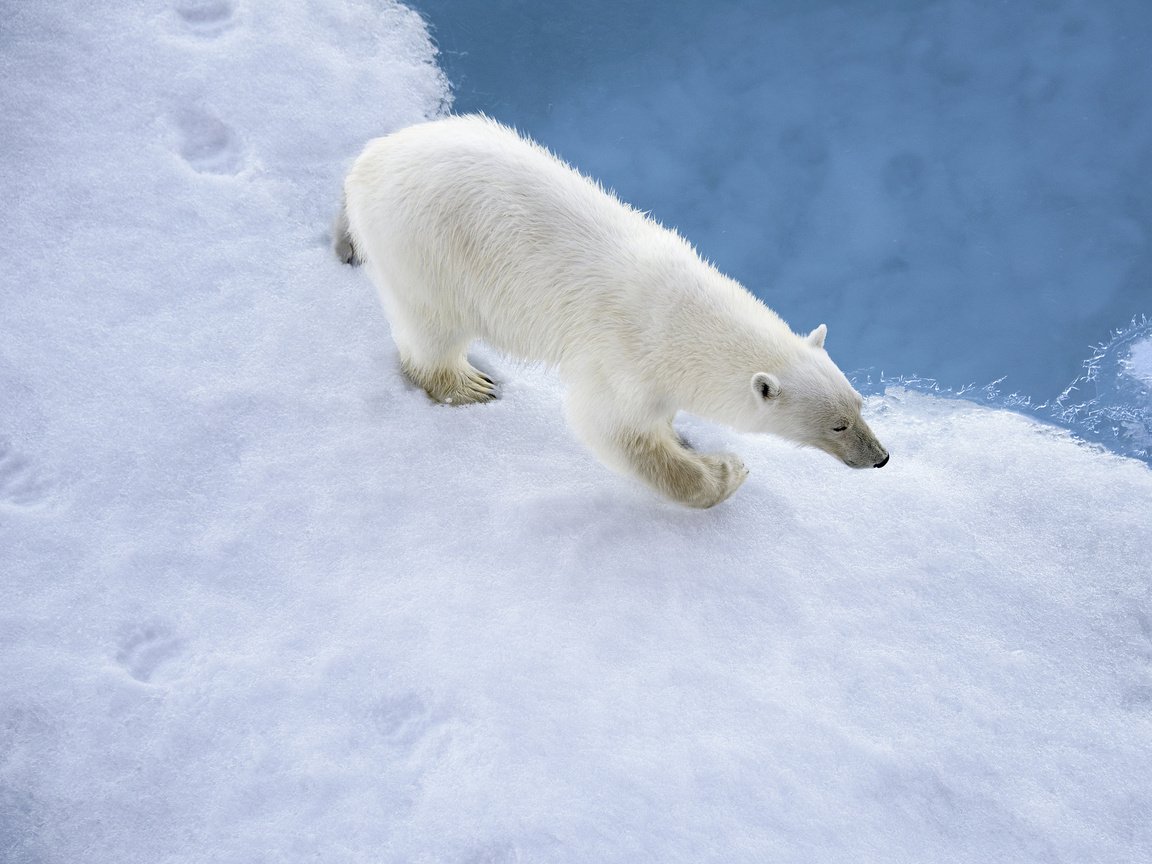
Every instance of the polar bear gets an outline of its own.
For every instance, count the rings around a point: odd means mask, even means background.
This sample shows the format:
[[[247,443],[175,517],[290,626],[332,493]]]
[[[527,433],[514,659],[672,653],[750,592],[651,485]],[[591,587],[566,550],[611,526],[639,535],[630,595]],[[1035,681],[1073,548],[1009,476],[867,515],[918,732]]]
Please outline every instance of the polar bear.
[[[347,263],[363,263],[383,300],[405,375],[437,402],[458,406],[496,398],[496,382],[467,362],[467,347],[477,338],[510,355],[556,367],[567,388],[566,412],[573,430],[605,463],[687,506],[707,508],[726,500],[748,475],[737,455],[697,453],[676,434],[672,420],[679,409],[749,432],[769,433],[829,452],[851,467],[883,467],[889,456],[860,414],[861,398],[825,351],[825,325],[804,336],[793,333],[776,313],[702,259],[682,237],[624,203],[537,144],[483,116],[453,116],[409,127],[370,142],[351,168],[344,185],[344,204],[333,229],[335,253]]]

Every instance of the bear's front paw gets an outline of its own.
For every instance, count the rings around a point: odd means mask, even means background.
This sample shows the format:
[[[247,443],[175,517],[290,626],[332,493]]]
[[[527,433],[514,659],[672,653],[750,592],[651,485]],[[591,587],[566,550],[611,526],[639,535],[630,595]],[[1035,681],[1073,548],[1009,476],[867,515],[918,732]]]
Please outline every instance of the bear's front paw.
[[[702,456],[710,483],[705,484],[710,487],[703,495],[703,503],[697,506],[708,507],[715,506],[730,497],[743,483],[748,475],[747,469],[739,457],[731,453]]]
[[[746,479],[748,472],[739,458],[730,453],[698,454],[688,449],[670,435],[637,435],[622,440],[621,453],[632,473],[669,498],[686,506],[701,509],[713,507],[730,497]]]

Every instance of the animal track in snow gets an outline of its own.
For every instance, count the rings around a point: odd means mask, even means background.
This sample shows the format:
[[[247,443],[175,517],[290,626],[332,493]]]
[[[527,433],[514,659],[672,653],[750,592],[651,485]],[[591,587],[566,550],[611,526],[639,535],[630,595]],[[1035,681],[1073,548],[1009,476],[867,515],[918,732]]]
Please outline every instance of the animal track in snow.
[[[235,10],[231,0],[176,0],[173,8],[187,29],[199,36],[214,37],[231,28],[235,23]]]
[[[1140,669],[1136,676],[1138,682],[1129,684],[1121,694],[1122,705],[1130,710],[1152,710],[1152,652],[1152,616],[1141,607],[1133,607],[1132,613],[1141,635],[1143,643],[1138,650],[1138,662]]]
[[[412,745],[429,729],[432,723],[428,710],[422,700],[412,692],[396,696],[383,697],[374,704],[371,714],[374,724],[384,737],[398,745]]]
[[[18,508],[32,508],[44,503],[52,484],[34,469],[29,461],[14,450],[10,442],[0,437],[0,506],[8,506]]]
[[[188,108],[176,113],[173,119],[179,138],[178,149],[180,156],[198,173],[233,174],[239,171],[243,162],[242,152],[234,132],[229,126],[210,113],[197,108]]]
[[[479,846],[471,851],[463,860],[465,864],[521,864],[519,862],[556,860],[560,845],[556,838],[551,833],[518,837],[514,839],[495,840]]]
[[[486,845],[474,850],[466,859],[466,864],[514,864],[523,860],[516,845],[509,841],[498,841]]]
[[[142,682],[148,682],[162,665],[180,654],[183,643],[164,622],[152,621],[127,628],[119,643],[116,660],[135,679]]]
[[[1124,708],[1131,710],[1145,709],[1152,708],[1152,686],[1144,685],[1135,685],[1127,688],[1123,693],[1121,699],[1121,703]]]

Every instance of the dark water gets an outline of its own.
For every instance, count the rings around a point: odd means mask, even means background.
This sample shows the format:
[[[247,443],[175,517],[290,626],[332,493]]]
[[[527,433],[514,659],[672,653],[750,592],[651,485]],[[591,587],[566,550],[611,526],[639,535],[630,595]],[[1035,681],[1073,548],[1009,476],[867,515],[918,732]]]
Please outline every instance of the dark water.
[[[1090,349],[1152,305],[1152,3],[1130,0],[1014,3],[863,1],[855,2],[667,2],[415,0],[413,4],[430,23],[455,91],[456,112],[482,111],[521,128],[691,240],[703,254],[766,300],[799,331],[828,322],[830,352],[843,368],[933,377],[949,388],[1004,378],[1000,388],[1051,401],[1078,375]]]

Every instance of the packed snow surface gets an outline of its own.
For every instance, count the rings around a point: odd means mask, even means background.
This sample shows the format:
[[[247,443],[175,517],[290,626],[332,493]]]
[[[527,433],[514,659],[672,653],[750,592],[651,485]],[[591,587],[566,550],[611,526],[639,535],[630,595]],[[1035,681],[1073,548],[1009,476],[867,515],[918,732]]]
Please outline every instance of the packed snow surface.
[[[0,275],[0,860],[17,864],[329,862],[1132,862],[1152,859],[1152,552],[1152,473],[1146,465],[1094,449],[1020,415],[892,387],[867,399],[866,416],[894,455],[884,471],[851,472],[825,456],[683,418],[685,433],[699,446],[740,451],[753,473],[734,499],[706,513],[681,509],[601,467],[565,428],[555,376],[479,350],[478,361],[506,382],[502,401],[462,410],[437,407],[401,379],[384,318],[364,273],[339,266],[325,246],[341,172],[365,139],[442,111],[447,90],[421,19],[392,2],[93,4],[7,4],[3,18],[0,161]],[[1147,342],[1136,343],[1129,368],[1147,371]]]

